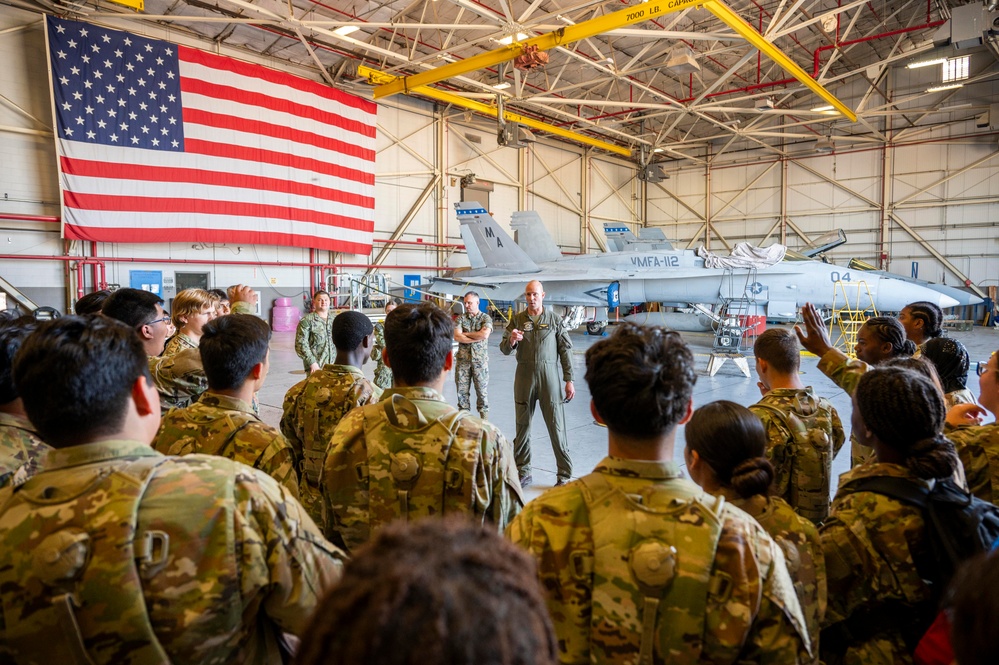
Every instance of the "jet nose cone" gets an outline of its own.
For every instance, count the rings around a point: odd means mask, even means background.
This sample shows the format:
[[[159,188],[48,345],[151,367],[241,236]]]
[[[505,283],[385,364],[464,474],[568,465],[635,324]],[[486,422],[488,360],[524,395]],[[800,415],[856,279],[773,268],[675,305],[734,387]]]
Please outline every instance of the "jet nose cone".
[[[876,297],[876,305],[879,311],[899,311],[908,304],[918,301],[928,301],[944,309],[956,306],[960,304],[958,300],[948,295],[930,289],[918,284],[914,284],[899,280],[882,277],[879,281]]]
[[[957,306],[960,304],[958,300],[944,294],[939,294],[939,299],[936,304],[943,309]]]

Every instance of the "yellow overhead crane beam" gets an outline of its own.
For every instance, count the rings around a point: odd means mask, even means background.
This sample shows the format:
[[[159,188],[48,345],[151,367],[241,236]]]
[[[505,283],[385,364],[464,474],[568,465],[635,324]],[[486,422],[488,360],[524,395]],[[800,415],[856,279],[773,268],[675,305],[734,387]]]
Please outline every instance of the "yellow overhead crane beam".
[[[406,77],[402,77],[390,83],[379,86],[373,91],[375,99],[410,90],[416,86],[427,85],[470,72],[494,66],[514,59],[524,53],[527,47],[534,46],[543,51],[592,37],[614,29],[634,24],[700,4],[704,0],[659,0],[621,9],[612,13],[572,25],[532,38],[429,70]]]
[[[493,66],[512,60],[523,54],[528,46],[534,46],[543,51],[598,35],[616,29],[696,6],[703,6],[762,52],[779,64],[787,71],[852,121],[856,121],[856,114],[817,82],[779,49],[768,41],[726,5],[718,0],[654,0],[629,7],[526,40],[406,77],[398,77],[375,88],[373,96],[377,99],[402,92],[413,92],[414,88],[426,86],[446,79]]]
[[[631,157],[631,150],[626,148],[552,125],[547,124],[515,113],[504,111],[504,121],[515,122],[531,128],[627,157]],[[409,88],[408,92],[418,94],[493,117],[497,117],[497,107],[465,98],[453,93],[426,86],[420,86],[416,88]],[[367,78],[370,83],[377,85],[385,85],[400,78],[362,65],[358,69],[358,75]]]

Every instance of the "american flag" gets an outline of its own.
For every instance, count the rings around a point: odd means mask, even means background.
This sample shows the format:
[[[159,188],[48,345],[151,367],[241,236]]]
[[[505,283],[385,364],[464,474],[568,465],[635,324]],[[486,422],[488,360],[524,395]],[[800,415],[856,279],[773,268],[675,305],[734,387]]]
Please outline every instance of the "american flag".
[[[69,239],[110,242],[203,242],[301,246],[349,253],[370,254],[374,221],[375,104],[320,84],[263,67],[171,43],[85,23],[48,16],[47,29],[63,203],[63,233]]]

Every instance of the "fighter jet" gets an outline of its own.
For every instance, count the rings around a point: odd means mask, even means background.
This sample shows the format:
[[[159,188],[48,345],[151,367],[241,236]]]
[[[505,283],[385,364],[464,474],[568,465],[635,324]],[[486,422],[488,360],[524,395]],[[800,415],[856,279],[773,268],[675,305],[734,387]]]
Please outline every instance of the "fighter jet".
[[[433,278],[429,287],[432,292],[459,296],[472,289],[493,300],[512,301],[521,296],[528,281],[542,280],[546,293],[546,304],[600,308],[597,312],[624,304],[659,302],[682,304],[727,304],[737,300],[743,313],[781,319],[795,319],[799,307],[807,301],[824,308],[832,307],[837,289],[853,290],[866,302],[868,298],[879,311],[899,311],[910,302],[926,300],[946,309],[959,304],[958,300],[946,294],[884,275],[864,274],[789,252],[784,259],[765,267],[706,267],[706,261],[693,250],[676,250],[663,238],[647,238],[653,248],[564,257],[535,211],[514,213],[510,224],[519,237],[516,243],[481,205],[475,202],[454,203],[471,268],[458,270],[452,276]],[[844,292],[840,290],[836,304],[842,307]]]

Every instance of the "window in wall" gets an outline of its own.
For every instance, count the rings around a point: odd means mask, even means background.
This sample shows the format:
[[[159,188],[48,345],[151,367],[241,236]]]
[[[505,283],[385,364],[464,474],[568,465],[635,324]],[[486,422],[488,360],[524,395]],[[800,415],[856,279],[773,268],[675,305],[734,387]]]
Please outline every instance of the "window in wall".
[[[942,65],[943,83],[950,83],[967,79],[969,75],[969,56],[964,56],[960,57],[947,59]]]

